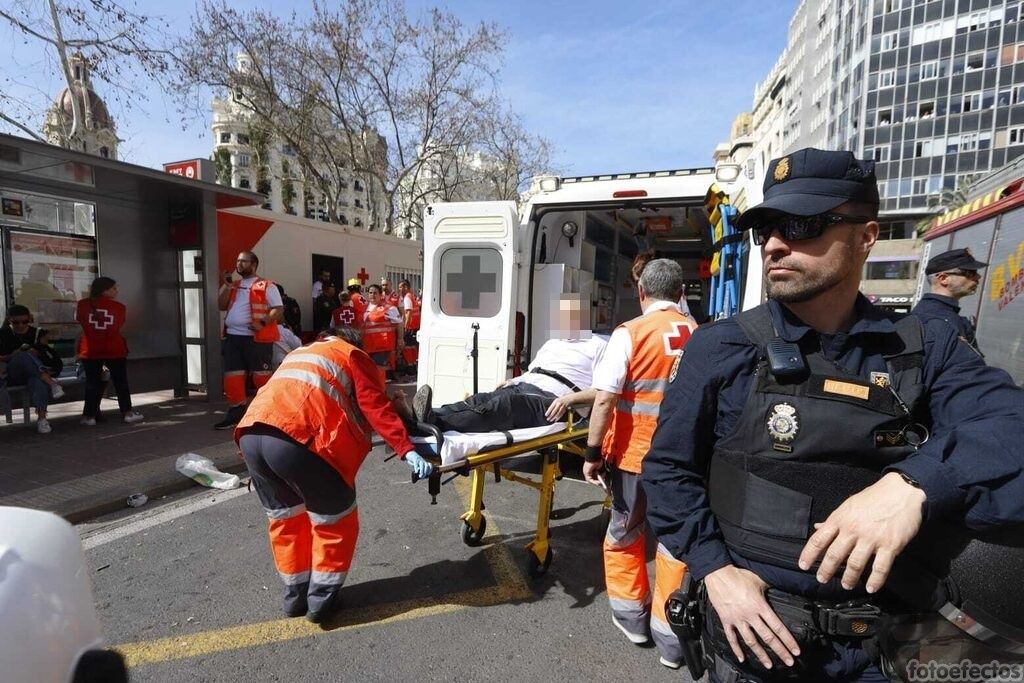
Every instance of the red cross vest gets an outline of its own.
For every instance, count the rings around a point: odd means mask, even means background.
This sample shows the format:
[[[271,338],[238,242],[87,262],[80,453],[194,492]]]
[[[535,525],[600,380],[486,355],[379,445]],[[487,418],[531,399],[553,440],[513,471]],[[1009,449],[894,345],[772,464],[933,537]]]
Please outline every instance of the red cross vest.
[[[249,299],[251,318],[254,323],[263,322],[270,312],[270,307],[267,297],[267,288],[274,285],[273,281],[257,277],[249,289]],[[254,332],[254,341],[261,343],[272,343],[280,339],[277,322],[271,322]],[[231,286],[228,303],[228,311],[232,307],[238,294],[240,281],[234,281]],[[223,333],[226,334],[226,327]]]
[[[387,313],[395,308],[387,304],[382,304],[365,314],[363,329],[363,340],[364,350],[368,353],[385,352],[394,351],[396,347],[397,333],[396,324],[390,321]]]
[[[683,315],[678,308],[673,307],[642,315],[621,325],[630,334],[632,351],[623,387],[602,445],[602,451],[606,459],[623,471],[640,474],[642,461],[649,449],[657,423],[660,407],[672,368],[696,324],[689,318]]]

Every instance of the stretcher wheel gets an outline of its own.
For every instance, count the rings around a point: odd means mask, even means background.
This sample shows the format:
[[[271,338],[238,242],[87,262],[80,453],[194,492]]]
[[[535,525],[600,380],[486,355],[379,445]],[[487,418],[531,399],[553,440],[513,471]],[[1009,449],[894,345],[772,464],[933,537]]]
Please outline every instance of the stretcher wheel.
[[[546,551],[545,557],[543,563],[539,560],[534,552],[528,551],[528,560],[527,569],[528,573],[531,578],[537,579],[545,575],[552,561],[552,551],[550,547]]]
[[[486,531],[486,517],[481,517],[480,522],[479,530],[474,530],[468,521],[464,521],[461,533],[461,537],[465,545],[472,547],[480,546]]]

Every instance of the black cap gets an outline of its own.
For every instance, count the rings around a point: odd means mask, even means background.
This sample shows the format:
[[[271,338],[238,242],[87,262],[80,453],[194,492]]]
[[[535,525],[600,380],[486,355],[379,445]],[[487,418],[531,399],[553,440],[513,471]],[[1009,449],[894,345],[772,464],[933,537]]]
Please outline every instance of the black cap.
[[[829,151],[812,148],[805,148],[779,159],[772,160],[768,167],[764,183],[764,201],[740,215],[737,226],[741,231],[764,219],[766,213],[779,212],[801,216],[811,216],[827,212],[847,202],[854,202],[879,205],[879,197],[874,162],[856,159],[850,151]]]
[[[978,261],[968,248],[964,248],[946,251],[931,258],[928,262],[925,272],[929,275],[956,269],[971,271],[975,271],[988,266],[987,263]]]

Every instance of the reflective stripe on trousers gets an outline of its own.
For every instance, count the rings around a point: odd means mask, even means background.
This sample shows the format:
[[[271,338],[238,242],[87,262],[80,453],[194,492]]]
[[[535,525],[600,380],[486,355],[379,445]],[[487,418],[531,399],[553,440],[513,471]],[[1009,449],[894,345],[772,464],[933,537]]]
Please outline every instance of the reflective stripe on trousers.
[[[664,606],[669,595],[681,586],[685,571],[685,564],[673,558],[664,547],[659,544],[655,562],[655,585],[652,597],[646,564],[646,500],[637,475],[610,467],[609,476],[613,497],[611,517],[603,548],[606,584],[613,615],[629,632],[647,635],[648,627],[661,656],[672,663],[683,659],[678,640],[667,623]]]

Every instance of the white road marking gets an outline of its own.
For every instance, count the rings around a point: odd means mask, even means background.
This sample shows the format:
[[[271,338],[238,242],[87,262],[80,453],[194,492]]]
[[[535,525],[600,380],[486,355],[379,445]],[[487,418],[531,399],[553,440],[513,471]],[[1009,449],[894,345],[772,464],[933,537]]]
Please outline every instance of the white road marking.
[[[162,510],[154,511],[147,516],[131,518],[130,522],[103,530],[87,531],[82,533],[82,542],[84,549],[88,550],[109,543],[150,528],[241,496],[249,492],[245,486],[228,491],[211,491],[206,495],[181,505],[173,504]]]

